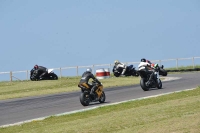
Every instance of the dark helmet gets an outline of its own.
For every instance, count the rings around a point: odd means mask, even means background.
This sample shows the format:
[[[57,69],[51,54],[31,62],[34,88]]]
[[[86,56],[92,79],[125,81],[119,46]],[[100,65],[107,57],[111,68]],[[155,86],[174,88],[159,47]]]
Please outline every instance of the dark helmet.
[[[146,60],[147,59],[143,58],[142,57],[141,62],[146,62]]]
[[[34,69],[38,69],[38,65],[36,65],[35,64]]]

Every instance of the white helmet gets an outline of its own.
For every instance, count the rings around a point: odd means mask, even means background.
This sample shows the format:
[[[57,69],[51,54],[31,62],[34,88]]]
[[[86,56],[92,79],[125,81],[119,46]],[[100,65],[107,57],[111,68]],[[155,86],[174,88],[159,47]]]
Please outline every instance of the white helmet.
[[[86,71],[88,72],[92,72],[92,69],[91,68],[87,68]]]
[[[114,62],[116,65],[120,63],[118,62],[120,61],[116,60]]]

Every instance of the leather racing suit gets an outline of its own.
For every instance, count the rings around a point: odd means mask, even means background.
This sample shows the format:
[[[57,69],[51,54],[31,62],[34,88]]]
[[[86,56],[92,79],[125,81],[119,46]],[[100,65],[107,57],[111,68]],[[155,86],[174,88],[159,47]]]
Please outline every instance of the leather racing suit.
[[[127,67],[124,63],[118,62],[120,63],[118,63],[114,66],[116,66],[116,69],[121,68],[124,70],[122,72],[121,75],[124,75],[126,71]]]
[[[90,84],[89,83],[90,78],[91,78],[99,84],[101,84],[101,82],[97,80],[91,72],[86,71],[86,72],[83,73],[81,79],[79,83],[79,85],[82,85],[86,87],[87,88],[91,88],[91,90],[90,94],[94,94],[95,90],[96,92],[97,86],[94,86]]]
[[[140,62],[140,64],[138,66],[138,70],[143,70],[150,74],[150,77],[148,81],[147,80],[147,85],[149,85],[151,80],[153,79],[154,73],[155,71],[151,64],[150,64],[147,62]]]
[[[39,76],[39,78],[43,78],[41,77],[45,75],[48,74],[48,69],[47,68],[42,66],[38,66],[37,72],[37,76]]]

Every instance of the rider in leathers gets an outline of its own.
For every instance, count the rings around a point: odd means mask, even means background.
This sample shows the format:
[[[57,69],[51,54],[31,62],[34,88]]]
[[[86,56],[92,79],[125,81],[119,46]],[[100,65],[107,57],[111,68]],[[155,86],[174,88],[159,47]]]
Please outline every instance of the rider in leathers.
[[[94,86],[88,83],[90,78],[91,78],[99,84],[101,84],[101,82],[96,79],[92,73],[92,69],[90,68],[89,67],[86,71],[86,72],[83,73],[81,79],[79,83],[79,85],[82,85],[88,88],[91,88],[91,90],[90,94],[93,95],[94,95],[95,90],[96,92],[97,86]]]
[[[149,65],[149,61],[148,63],[145,58],[142,58],[140,64],[138,66],[139,70],[145,69],[144,70],[149,73],[150,73],[150,77],[148,81],[146,83],[147,86],[150,86],[148,85],[152,82],[150,82],[153,78],[155,70],[154,71],[154,67],[150,64]]]
[[[36,65],[35,64],[34,69],[37,70],[37,77],[38,75],[39,79],[42,79],[42,76],[46,75],[47,73],[48,75],[48,69],[45,67]]]
[[[122,68],[123,70],[121,74],[122,75],[124,75],[126,71],[127,67],[126,65],[122,63],[117,60],[115,60],[115,63],[114,61],[116,68]]]

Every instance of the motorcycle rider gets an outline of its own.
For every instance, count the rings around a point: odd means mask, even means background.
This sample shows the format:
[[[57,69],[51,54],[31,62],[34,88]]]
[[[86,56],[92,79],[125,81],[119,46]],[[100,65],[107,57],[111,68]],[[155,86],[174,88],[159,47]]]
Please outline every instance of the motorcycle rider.
[[[147,72],[150,73],[150,77],[148,81],[147,80],[146,85],[149,86],[149,85],[151,82],[151,81],[153,78],[156,66],[157,68],[158,66],[158,64],[156,64],[153,66],[148,62],[150,61],[148,61],[144,58],[142,58],[140,64],[138,66],[139,70],[143,69]]]
[[[90,78],[91,78],[99,84],[101,84],[101,82],[97,79],[96,79],[92,73],[92,69],[91,68],[87,68],[85,72],[83,73],[78,86],[80,86],[81,85],[86,87],[87,88],[91,88],[91,90],[90,94],[94,96],[95,92],[97,88],[98,87],[94,85],[94,86],[89,83]]]
[[[35,70],[37,70],[37,77],[38,75],[39,79],[42,79],[43,76],[47,74],[48,74],[48,69],[46,67],[40,66],[38,66],[37,63],[34,67]]]
[[[123,70],[121,74],[122,75],[124,75],[126,71],[127,67],[124,63],[122,63],[117,60],[115,60],[114,63],[117,69],[120,68],[124,69]]]
[[[147,62],[152,66],[150,67],[154,67],[154,65],[151,61],[147,60],[145,61]]]

